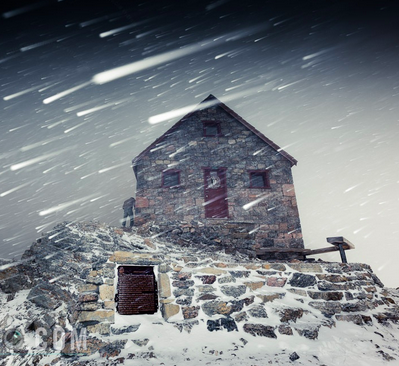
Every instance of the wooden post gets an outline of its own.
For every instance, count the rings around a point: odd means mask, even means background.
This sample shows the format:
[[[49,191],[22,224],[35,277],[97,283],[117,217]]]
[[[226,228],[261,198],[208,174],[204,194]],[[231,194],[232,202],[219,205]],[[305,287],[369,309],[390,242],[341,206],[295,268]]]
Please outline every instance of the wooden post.
[[[339,248],[340,253],[341,257],[342,263],[347,263],[347,259],[346,257],[345,250],[351,249],[355,248],[353,244],[343,237],[327,237],[327,242]]]
[[[343,263],[347,263],[347,260],[345,252],[343,246],[343,244],[340,244],[338,245],[341,257],[342,264]]]

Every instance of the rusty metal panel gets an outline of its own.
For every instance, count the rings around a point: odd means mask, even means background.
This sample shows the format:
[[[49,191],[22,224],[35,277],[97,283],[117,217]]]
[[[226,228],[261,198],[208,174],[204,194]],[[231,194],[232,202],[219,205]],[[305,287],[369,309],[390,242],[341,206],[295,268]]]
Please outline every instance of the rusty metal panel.
[[[151,314],[156,312],[158,307],[157,298],[157,288],[155,278],[152,267],[120,266],[118,269],[118,283],[117,287],[118,293],[116,298],[117,302],[117,312],[122,315],[145,314]]]

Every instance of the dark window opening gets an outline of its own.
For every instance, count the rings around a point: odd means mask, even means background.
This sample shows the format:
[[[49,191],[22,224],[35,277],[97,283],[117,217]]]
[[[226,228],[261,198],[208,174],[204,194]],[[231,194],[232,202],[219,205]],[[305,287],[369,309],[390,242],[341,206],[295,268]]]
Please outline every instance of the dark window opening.
[[[180,184],[180,171],[176,170],[171,170],[163,172],[162,179],[162,187],[168,188],[173,187],[179,186]]]
[[[270,184],[269,180],[268,173],[267,171],[254,171],[249,173],[250,175],[250,188],[270,188]]]
[[[156,313],[158,308],[157,293],[157,286],[154,273],[152,267],[124,266],[120,266],[118,269],[118,276],[117,293],[115,297],[117,312],[122,315],[148,314],[152,314]]]
[[[203,122],[203,135],[206,137],[210,137],[221,136],[221,129],[220,124],[221,123],[209,121],[211,122]]]

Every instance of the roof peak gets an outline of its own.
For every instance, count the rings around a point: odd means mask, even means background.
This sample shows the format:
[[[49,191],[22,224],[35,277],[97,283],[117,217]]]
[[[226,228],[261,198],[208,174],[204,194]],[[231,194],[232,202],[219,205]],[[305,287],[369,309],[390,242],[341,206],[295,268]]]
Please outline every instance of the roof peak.
[[[223,109],[227,113],[237,120],[251,131],[280,154],[290,161],[291,165],[297,165],[297,160],[287,153],[271,140],[269,139],[263,134],[222,102],[212,94],[209,94],[204,100],[197,105],[197,107],[183,117],[161,136],[157,139],[151,144],[143,151],[139,155],[134,158],[132,162],[134,166],[141,156],[147,152],[152,148],[158,143],[162,141],[168,134],[182,124],[186,120],[194,113],[203,108],[200,106],[204,105],[204,108],[209,108],[215,105],[217,105]]]

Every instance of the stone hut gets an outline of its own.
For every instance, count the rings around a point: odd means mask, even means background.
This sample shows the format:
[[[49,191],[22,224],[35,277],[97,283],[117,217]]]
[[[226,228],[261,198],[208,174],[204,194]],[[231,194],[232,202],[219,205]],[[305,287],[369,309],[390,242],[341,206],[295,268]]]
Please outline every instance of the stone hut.
[[[137,181],[136,192],[136,226],[151,222],[168,227],[173,223],[182,222],[190,226],[189,231],[202,233],[212,231],[214,236],[222,234],[229,238],[228,246],[237,248],[242,252],[253,253],[254,247],[303,248],[301,228],[291,169],[297,161],[213,95],[210,95],[193,110],[181,119],[137,156],[133,160],[133,169]],[[223,236],[219,236],[219,242],[223,243]]]

